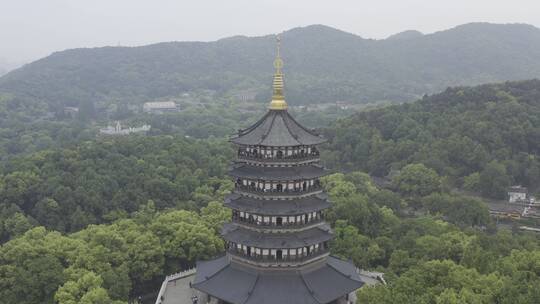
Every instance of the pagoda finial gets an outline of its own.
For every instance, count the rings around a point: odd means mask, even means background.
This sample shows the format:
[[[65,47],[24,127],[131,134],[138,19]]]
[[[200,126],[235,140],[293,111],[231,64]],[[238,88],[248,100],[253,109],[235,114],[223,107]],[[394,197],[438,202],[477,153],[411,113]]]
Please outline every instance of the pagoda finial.
[[[272,100],[270,104],[269,109],[274,110],[286,110],[288,106],[285,100],[283,92],[284,88],[283,74],[282,71],[283,65],[283,61],[281,58],[280,51],[281,43],[281,39],[279,35],[277,35],[276,40],[276,59],[274,60],[274,64],[275,72],[273,78],[273,89]]]

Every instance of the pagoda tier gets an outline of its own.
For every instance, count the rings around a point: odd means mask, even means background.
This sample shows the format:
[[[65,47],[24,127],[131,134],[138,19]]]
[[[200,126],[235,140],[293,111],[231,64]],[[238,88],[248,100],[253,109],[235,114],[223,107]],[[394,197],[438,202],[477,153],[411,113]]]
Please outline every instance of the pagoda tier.
[[[256,166],[252,164],[240,163],[236,163],[228,173],[233,177],[245,179],[271,181],[287,181],[310,180],[316,179],[328,174],[327,170],[316,164],[289,166],[268,166],[264,165],[260,166]]]
[[[330,207],[330,203],[327,199],[327,195],[322,193],[296,199],[291,202],[290,200],[280,200],[264,198],[260,199],[252,198],[236,193],[228,195],[225,199],[225,206],[237,211],[246,213],[249,215],[259,216],[263,214],[273,216],[300,216],[307,213],[320,212]]]
[[[223,231],[223,237],[227,242],[260,248],[269,249],[283,249],[307,247],[317,244],[323,243],[331,240],[333,236],[330,229],[326,224],[320,223],[315,227],[305,230],[290,232],[264,232],[262,233],[258,231],[242,227],[233,223],[229,223],[224,226]]]

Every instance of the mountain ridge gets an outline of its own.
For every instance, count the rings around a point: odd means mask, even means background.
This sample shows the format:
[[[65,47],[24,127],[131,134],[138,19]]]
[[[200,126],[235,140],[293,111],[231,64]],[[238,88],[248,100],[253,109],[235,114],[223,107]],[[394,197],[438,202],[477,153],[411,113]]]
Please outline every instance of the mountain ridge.
[[[288,100],[293,104],[319,103],[340,101],[359,103],[383,100],[398,102],[413,100],[425,94],[437,92],[449,86],[535,78],[540,76],[540,29],[524,24],[469,23],[446,30],[407,39],[366,39],[354,34],[323,25],[314,25],[290,29],[281,34],[283,43],[282,54],[285,61],[286,90]],[[209,42],[193,41],[167,42],[135,47],[109,47],[72,49],[54,53],[0,77],[0,93],[11,93],[23,99],[44,102],[50,107],[81,104],[89,101],[107,103],[125,102],[138,104],[145,101],[178,95],[186,91],[211,90],[225,95],[253,88],[259,93],[258,100],[268,99],[275,45],[274,34],[255,37],[233,36]]]

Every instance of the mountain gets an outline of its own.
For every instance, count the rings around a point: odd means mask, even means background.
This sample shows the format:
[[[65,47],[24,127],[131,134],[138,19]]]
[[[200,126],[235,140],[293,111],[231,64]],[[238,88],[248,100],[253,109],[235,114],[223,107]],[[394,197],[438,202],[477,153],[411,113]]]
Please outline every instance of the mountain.
[[[537,157],[540,153],[540,80],[529,81],[509,82],[471,87],[460,87],[448,88],[444,92],[423,98],[415,102],[396,105],[359,113],[340,121],[333,127],[327,130],[327,136],[330,140],[329,151],[325,153],[327,166],[350,170],[363,170],[379,176],[384,176],[409,164],[421,163],[437,171],[440,175],[448,177],[448,183],[458,187],[462,186],[471,190],[479,190],[487,197],[506,198],[506,187],[512,184],[520,184],[528,187],[534,191],[540,187],[540,161]]]
[[[389,40],[409,39],[418,38],[424,35],[420,32],[415,30],[408,30],[390,36],[386,39]]]
[[[431,34],[421,35],[408,33],[382,40],[367,39],[322,25],[315,25],[286,31],[282,35],[287,91],[287,98],[292,104],[323,103],[339,101],[358,103],[386,100],[399,102],[413,100],[427,93],[437,92],[449,86],[477,84],[505,80],[516,80],[540,77],[540,30],[530,25],[473,23]],[[136,104],[156,98],[174,96],[193,90],[212,90],[222,94],[238,93],[244,90],[257,90],[261,100],[269,97],[275,39],[273,35],[258,37],[235,36],[212,42],[170,42],[138,47],[108,47],[66,50],[26,65],[0,78],[0,93],[11,93],[19,97],[20,102],[46,104],[52,109],[67,105],[77,105],[90,101],[104,103],[123,102]]]

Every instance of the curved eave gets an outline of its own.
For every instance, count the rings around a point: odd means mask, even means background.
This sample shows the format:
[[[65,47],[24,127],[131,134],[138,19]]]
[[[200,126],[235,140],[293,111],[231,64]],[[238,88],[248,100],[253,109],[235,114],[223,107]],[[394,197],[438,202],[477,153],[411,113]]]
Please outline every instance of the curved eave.
[[[230,141],[238,145],[256,146],[281,147],[288,146],[317,145],[326,142],[326,139],[300,125],[286,110],[269,110],[262,118],[249,128],[239,131],[237,135],[231,138]]]
[[[334,238],[329,226],[325,225],[318,226],[310,229],[297,232],[269,233],[262,233],[247,229],[231,223],[226,223],[223,228],[222,233],[223,238],[227,241],[248,246],[266,249],[275,249],[279,248],[286,249],[288,248],[293,249],[325,242]]]
[[[234,193],[229,195],[225,199],[225,206],[237,210],[254,214],[273,215],[279,215],[286,216],[297,215],[324,210],[331,207],[331,203],[327,200],[327,196],[322,194],[290,200],[274,200],[258,199],[247,197]]]
[[[285,304],[324,304],[329,303],[357,290],[364,285],[354,265],[330,256],[323,262],[313,266],[301,269],[266,272],[258,272],[236,263],[232,262],[226,257],[210,261],[198,263],[196,277],[193,284],[194,288],[224,301],[236,304],[272,304],[276,303]]]
[[[253,166],[245,164],[237,164],[229,171],[229,175],[236,178],[259,179],[270,181],[285,181],[320,178],[330,173],[320,165],[307,165],[288,167],[271,167]]]

